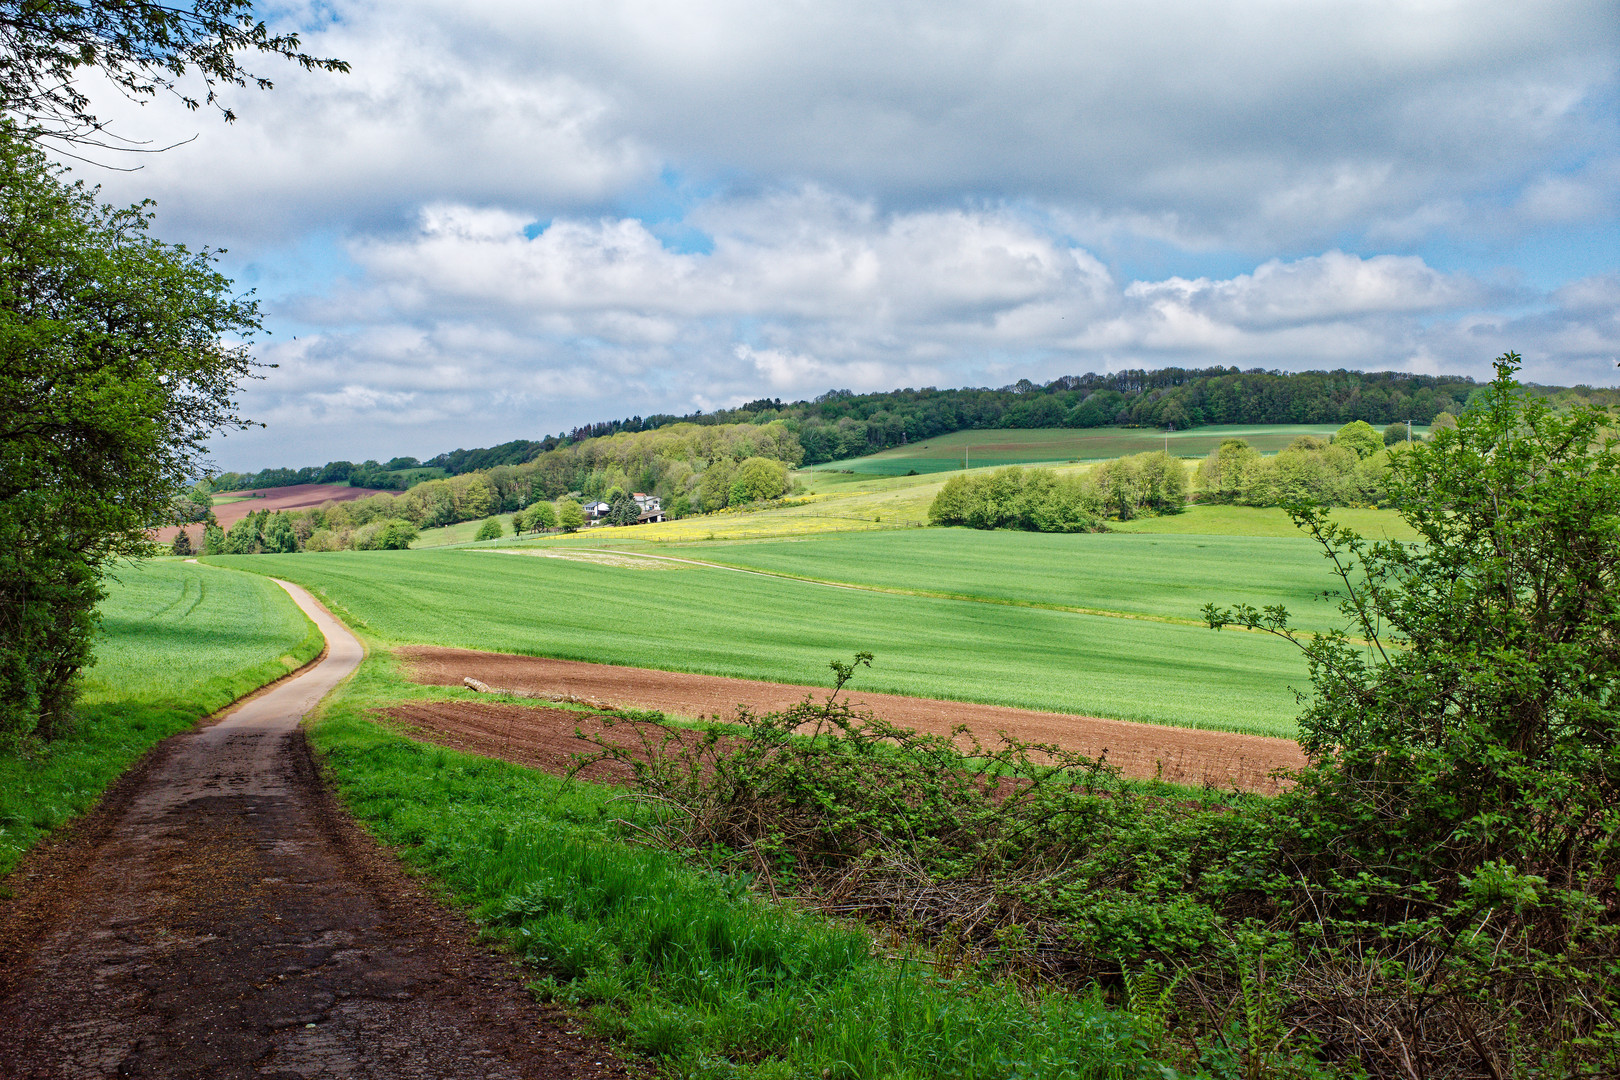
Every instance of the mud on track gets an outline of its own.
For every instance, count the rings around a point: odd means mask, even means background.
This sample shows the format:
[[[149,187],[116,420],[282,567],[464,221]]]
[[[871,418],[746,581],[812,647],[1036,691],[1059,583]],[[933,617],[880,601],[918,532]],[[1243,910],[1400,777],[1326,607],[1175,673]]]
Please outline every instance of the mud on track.
[[[471,945],[472,925],[441,907],[338,808],[321,783],[297,719],[325,692],[316,676],[357,659],[358,642],[340,640],[321,611],[330,647],[327,659],[246,704],[221,722],[168,739],[114,787],[99,809],[63,837],[36,849],[3,884],[17,894],[0,905],[0,1078],[164,1077],[253,1078],[591,1078],[624,1075],[600,1043],[567,1031],[565,1018],[536,1004],[522,986],[514,962]]]
[[[997,745],[999,730],[1023,741],[1052,743],[1092,757],[1104,756],[1128,776],[1224,789],[1275,792],[1279,786],[1270,775],[1274,769],[1298,769],[1306,763],[1296,743],[1291,740],[1135,723],[978,704],[847,691],[851,702],[862,703],[887,721],[922,731],[946,734],[957,724],[966,724],[985,746]],[[782,709],[810,694],[824,698],[824,688],[425,646],[407,646],[396,650],[417,682],[460,686],[468,676],[497,688],[573,697],[691,717],[731,714],[740,703],[759,711]],[[506,713],[478,713],[501,707],[469,703],[433,707],[433,716],[418,717],[421,726],[499,724],[506,733],[526,724]],[[571,742],[588,749],[572,737],[573,722],[564,728]],[[537,730],[557,721],[536,718]],[[509,707],[520,712],[563,712]],[[562,713],[577,722],[581,713]]]

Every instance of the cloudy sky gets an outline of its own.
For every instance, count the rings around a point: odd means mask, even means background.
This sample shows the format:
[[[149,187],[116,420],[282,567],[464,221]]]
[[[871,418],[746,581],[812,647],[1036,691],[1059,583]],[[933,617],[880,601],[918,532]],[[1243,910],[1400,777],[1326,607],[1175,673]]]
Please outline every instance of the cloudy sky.
[[[216,460],[228,469],[416,454],[549,434],[582,422],[848,389],[985,385],[1131,367],[1231,365],[1295,370],[1342,367],[1488,375],[1490,358],[1513,348],[1537,382],[1616,384],[1620,335],[1620,0],[1564,3],[1312,0],[1069,2],[628,0],[558,3],[530,0],[339,0],[261,8],[277,28],[300,30],[310,51],[349,60],[350,75],[308,74],[258,61],[277,89],[229,94],[240,119],[231,126],[162,101],[140,109],[100,95],[120,134],[161,144],[197,136],[127,174],[75,166],[118,201],[155,198],[163,237],[228,248],[223,268],[262,299],[271,332],[256,352],[277,367],[244,396],[249,413],[269,426],[220,441]]]

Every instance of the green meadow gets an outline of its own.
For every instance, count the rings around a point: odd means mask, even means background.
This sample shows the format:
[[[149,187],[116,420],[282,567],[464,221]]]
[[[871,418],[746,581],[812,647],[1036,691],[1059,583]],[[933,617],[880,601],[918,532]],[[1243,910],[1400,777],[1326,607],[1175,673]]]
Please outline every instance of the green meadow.
[[[1216,425],[1171,432],[1148,428],[1113,427],[1082,429],[1001,429],[961,431],[886,450],[871,455],[811,466],[814,471],[852,471],[857,474],[903,475],[911,471],[923,474],[960,469],[1004,465],[1103,460],[1162,449],[1181,457],[1203,457],[1226,439],[1243,438],[1262,453],[1277,453],[1302,434],[1326,438],[1340,425]]]
[[[1334,585],[1320,551],[1305,538],[1105,534],[1052,534],[932,528],[875,533],[829,535],[788,540],[689,544],[668,550],[669,555],[809,579],[996,603],[1071,608],[1200,623],[1200,611],[1206,603],[1286,604],[1304,626],[1319,630],[1338,623],[1335,605],[1321,599],[1322,591]]]
[[[21,754],[0,756],[0,874],[5,873],[42,834],[88,810],[112,781],[157,742],[316,657],[324,644],[320,634],[280,587],[267,579],[178,560],[157,560],[120,567],[108,582],[94,664],[85,674],[77,728],[66,737]]]
[[[828,661],[866,650],[878,658],[854,689],[1000,704],[1176,725],[1280,735],[1292,734],[1295,703],[1290,687],[1306,685],[1305,671],[1293,648],[1262,635],[1212,631],[1192,625],[937,597],[839,588],[821,583],[542,545],[516,555],[478,549],[217,557],[219,564],[292,579],[310,588],[352,624],[388,644],[421,643],[817,685],[829,684]]]

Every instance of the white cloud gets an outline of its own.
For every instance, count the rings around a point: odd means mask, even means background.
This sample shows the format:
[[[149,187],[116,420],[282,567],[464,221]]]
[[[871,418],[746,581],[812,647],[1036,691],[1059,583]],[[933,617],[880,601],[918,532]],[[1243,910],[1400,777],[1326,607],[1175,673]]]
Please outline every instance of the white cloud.
[[[1035,199],[1114,222],[1153,222],[1180,243],[1317,249],[1344,235],[1389,233],[1432,218],[1424,209],[1456,198],[1476,207],[1522,191],[1515,227],[1535,227],[1557,194],[1541,190],[1568,163],[1611,153],[1620,23],[1611,0],[1532,4],[1458,2],[1371,7],[1353,1],[1219,5],[1173,0],[1120,5],[835,2],[777,6],[726,0],[665,4],[612,0],[592,4],[337,0],[331,21],[307,15],[306,45],[353,63],[346,77],[259,66],[279,80],[273,94],[231,93],[242,118],[233,129],[169,109],[108,107],[126,134],[203,138],[150,162],[137,181],[113,187],[159,196],[175,226],[221,240],[262,240],[307,222],[391,221],[434,199],[551,212],[610,211],[642,196],[664,168],[721,187],[814,183],[909,208],[973,197]],[[1470,231],[1470,216],[1445,216],[1446,227]]]
[[[338,0],[293,9],[310,50],[351,61],[347,77],[257,66],[278,80],[274,93],[232,92],[236,126],[166,108],[107,107],[121,133],[163,141],[201,134],[134,173],[99,176],[114,199],[156,198],[165,236],[233,247],[233,267],[267,287],[273,321],[300,334],[263,350],[284,365],[249,397],[283,432],[232,437],[255,454],[290,461],[298,438],[352,455],[385,430],[408,454],[557,429],[586,419],[852,386],[979,384],[1129,365],[1350,366],[1485,371],[1489,355],[1515,347],[1564,379],[1608,380],[1616,334],[1601,251],[1620,218],[1620,23],[1613,0],[1521,4],[1479,0],[1372,6],[1352,0],[1215,5],[1179,0],[1103,5],[835,0],[810,5],[749,2]],[[1592,279],[1557,289],[1560,254]],[[1545,293],[1481,282],[1554,281]]]
[[[1002,209],[894,214],[810,189],[705,209],[714,247],[709,253],[671,253],[635,219],[556,220],[530,238],[521,218],[443,204],[425,212],[414,235],[359,244],[352,255],[366,276],[319,310],[335,320],[318,335],[276,347],[287,372],[260,400],[283,429],[340,422],[415,439],[368,452],[417,452],[541,435],[593,418],[710,407],[760,396],[809,397],[832,386],[870,390],[906,385],[979,385],[1130,366],[1355,367],[1487,374],[1489,359],[1512,347],[1526,354],[1532,378],[1603,382],[1620,351],[1620,287],[1612,276],[1576,283],[1541,299],[1536,313],[1509,318],[1490,309],[1496,294],[1467,277],[1442,273],[1413,256],[1361,257],[1335,250],[1291,261],[1272,260],[1235,277],[1116,282],[1095,258],[1036,218]],[[429,441],[435,432],[462,432],[439,443]]]

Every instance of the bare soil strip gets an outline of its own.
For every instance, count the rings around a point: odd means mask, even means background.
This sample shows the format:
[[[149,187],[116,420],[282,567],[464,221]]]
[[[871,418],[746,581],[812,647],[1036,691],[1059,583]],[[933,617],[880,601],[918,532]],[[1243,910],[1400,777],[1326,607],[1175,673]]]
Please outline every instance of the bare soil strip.
[[[297,721],[358,663],[360,644],[300,590],[288,588],[329,636],[326,658],[213,724],[166,741],[111,791],[98,810],[63,837],[36,850],[4,883],[15,893],[0,910],[0,1078],[166,1077],[257,1078],[575,1078],[625,1075],[600,1043],[566,1031],[565,1017],[539,1007],[521,987],[514,963],[471,945],[472,926],[444,909],[350,821],[321,784]]]
[[[985,746],[998,745],[1000,731],[1022,741],[1049,743],[1092,757],[1101,757],[1138,779],[1160,778],[1181,784],[1273,793],[1281,788],[1272,771],[1300,768],[1306,763],[1296,743],[1283,739],[1169,727],[989,705],[846,691],[853,702],[863,704],[885,720],[917,730],[943,734],[964,723]],[[656,710],[687,717],[732,714],[740,704],[759,711],[783,709],[809,694],[824,698],[824,688],[426,646],[409,646],[396,650],[419,683],[460,686],[468,676],[498,688],[599,700],[620,706]]]
[[[557,775],[565,774],[575,766],[575,756],[594,756],[601,747],[575,734],[606,738],[633,748],[636,742],[633,736],[612,735],[599,719],[577,711],[514,705],[461,702],[424,702],[390,707],[381,714],[404,734],[456,750],[506,760]],[[624,783],[630,779],[630,768],[616,761],[599,761],[576,773],[583,779],[606,783]]]

